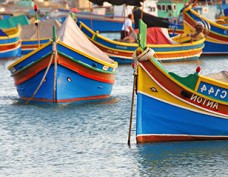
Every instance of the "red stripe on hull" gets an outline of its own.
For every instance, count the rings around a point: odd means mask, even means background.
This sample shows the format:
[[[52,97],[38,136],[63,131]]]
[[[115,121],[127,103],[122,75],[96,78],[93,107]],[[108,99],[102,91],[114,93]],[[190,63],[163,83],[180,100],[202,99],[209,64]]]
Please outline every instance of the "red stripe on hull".
[[[20,39],[17,43],[6,45],[1,46],[0,48],[0,52],[3,51],[13,49],[20,45],[21,43]]]
[[[150,135],[146,136],[137,136],[136,139],[137,143],[143,143],[160,142],[165,142],[182,141],[187,141],[208,140],[228,140],[228,136],[224,137],[220,136],[215,137],[215,136],[212,137],[208,136],[194,136],[188,135],[184,136],[172,135]]]
[[[208,34],[208,32],[205,28],[203,32],[208,37],[210,37],[226,43],[228,42],[228,38],[223,35],[224,36],[215,33],[214,31],[210,31]],[[185,14],[184,17],[184,19],[190,26],[195,27],[196,25],[195,19],[194,21],[192,18],[191,19],[189,15]]]
[[[65,56],[58,55],[58,62],[59,64],[68,68],[74,71],[79,73],[79,74],[89,78],[91,78],[98,81],[113,84],[115,82],[115,78],[114,73],[111,74],[99,72],[90,68],[85,67],[75,62],[64,57]]]
[[[206,111],[210,111],[216,114],[219,113],[226,115],[228,115],[228,105],[219,103],[217,103],[219,108],[217,111],[215,108],[205,105],[201,103],[195,102],[194,100],[190,100],[190,98],[193,94],[192,92],[188,91],[186,91],[186,92],[188,95],[187,97],[182,94],[183,90],[185,93],[185,91],[182,87],[173,81],[169,78],[155,66],[149,61],[143,61],[145,62],[141,62],[141,63],[150,75],[160,84],[170,92],[175,95],[180,99],[184,100],[189,103],[192,103],[192,105],[198,106],[202,109],[205,109]],[[204,98],[207,100],[210,98]]]
[[[34,48],[35,49],[39,47],[39,45],[37,44],[33,44],[29,45],[22,45],[21,48],[24,49],[29,49]],[[43,45],[45,44],[40,44],[40,47]]]
[[[114,78],[115,78],[114,74],[111,74],[99,72],[89,68],[83,66],[75,62],[65,58],[63,56],[59,55],[58,56],[57,61],[59,62],[57,63],[72,70],[86,77],[103,82],[109,83],[113,84],[115,80]],[[47,67],[49,62],[51,58],[51,56],[47,56],[40,61],[30,66],[24,70],[14,73],[13,78],[14,76],[15,84],[16,85],[18,85],[33,77],[34,76],[39,72],[43,70]],[[53,59],[53,61],[52,64],[54,61]]]

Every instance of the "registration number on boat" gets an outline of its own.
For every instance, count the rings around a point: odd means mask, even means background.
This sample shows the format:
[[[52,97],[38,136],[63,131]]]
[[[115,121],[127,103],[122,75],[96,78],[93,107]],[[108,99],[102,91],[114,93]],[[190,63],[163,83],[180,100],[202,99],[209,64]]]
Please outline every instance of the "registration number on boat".
[[[227,94],[228,96],[228,90],[217,86],[202,82],[201,82],[198,88],[198,92],[199,92],[205,95],[221,100],[227,101],[228,100],[227,96],[228,98]]]

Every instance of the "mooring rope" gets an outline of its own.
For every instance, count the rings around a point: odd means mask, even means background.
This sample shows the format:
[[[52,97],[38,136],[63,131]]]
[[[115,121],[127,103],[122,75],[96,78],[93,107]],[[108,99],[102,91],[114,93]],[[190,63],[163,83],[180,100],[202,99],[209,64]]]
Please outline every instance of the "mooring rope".
[[[48,67],[47,67],[43,76],[39,84],[34,92],[31,97],[27,100],[25,104],[27,104],[31,101],[38,91],[43,83],[49,70],[52,63],[54,57],[55,63],[58,63],[56,62],[57,58],[57,55],[56,42],[53,42],[53,45],[51,58],[48,64]],[[56,70],[54,74],[56,78]]]

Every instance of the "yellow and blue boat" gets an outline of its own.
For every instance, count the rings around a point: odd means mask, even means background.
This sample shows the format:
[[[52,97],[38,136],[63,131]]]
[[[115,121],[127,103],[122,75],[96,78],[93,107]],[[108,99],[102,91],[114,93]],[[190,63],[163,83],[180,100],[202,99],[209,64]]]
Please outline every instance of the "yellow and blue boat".
[[[136,77],[137,109],[136,118],[136,138],[138,143],[174,141],[207,140],[228,140],[228,76],[226,71],[222,72],[223,77],[221,80],[217,75],[215,80],[212,76],[204,76],[199,74],[200,68],[196,67],[196,72],[184,77],[182,77],[172,72],[170,72],[157,60],[153,57],[154,51],[145,45],[147,43],[141,42],[139,47],[136,51],[133,56],[135,62],[134,67],[134,73]]]
[[[154,57],[159,60],[164,61],[170,61],[191,60],[195,60],[199,58],[201,54],[204,47],[204,43],[205,39],[204,38],[197,41],[191,41],[190,37],[183,35],[181,37],[177,37],[171,38],[169,37],[167,29],[163,28],[150,28],[150,35],[147,37],[153,36],[153,41],[155,38],[155,42],[148,44],[148,47],[152,48],[156,53]],[[80,28],[84,33],[90,40],[92,42],[99,48],[104,52],[111,58],[120,64],[133,63],[132,56],[138,45],[135,41],[135,43],[119,42],[121,41],[112,40],[100,35],[98,31],[96,32],[91,29],[84,24],[80,22]],[[188,38],[188,42],[183,42],[183,39],[186,40],[185,38]]]
[[[205,44],[205,46],[203,50],[203,55],[227,55],[228,53],[228,26],[223,25],[212,21],[202,16],[198,13],[192,9],[194,5],[191,4],[183,8],[182,12],[183,14],[183,18],[184,30],[188,32],[188,33],[192,33],[195,27],[198,22],[202,22],[204,24],[205,28],[203,32],[206,37]]]
[[[0,29],[0,59],[7,59],[16,57],[21,56],[21,42],[20,35],[21,31],[21,27],[20,25],[14,28],[2,29]]]
[[[68,16],[64,23],[56,34],[55,31],[55,27],[53,27],[53,38],[45,44],[11,64],[8,68],[11,74],[14,79],[18,94],[21,100],[27,103],[31,101],[34,102],[64,103],[92,101],[97,101],[109,98],[112,91],[112,88],[115,81],[115,70],[117,67],[117,63],[112,60],[89,41],[80,30],[72,18]]]

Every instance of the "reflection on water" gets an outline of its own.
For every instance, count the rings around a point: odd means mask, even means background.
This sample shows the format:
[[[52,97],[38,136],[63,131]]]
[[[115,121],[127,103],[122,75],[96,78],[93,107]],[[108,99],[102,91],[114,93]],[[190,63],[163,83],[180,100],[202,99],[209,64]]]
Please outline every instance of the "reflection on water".
[[[228,169],[225,167],[228,166],[228,141],[198,141],[194,142],[185,142],[163,143],[145,144],[141,144],[137,145],[138,154],[135,154],[140,166],[141,172],[141,176],[195,176],[200,177],[198,176],[224,177],[228,175]],[[220,168],[223,167],[223,170]]]

